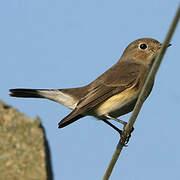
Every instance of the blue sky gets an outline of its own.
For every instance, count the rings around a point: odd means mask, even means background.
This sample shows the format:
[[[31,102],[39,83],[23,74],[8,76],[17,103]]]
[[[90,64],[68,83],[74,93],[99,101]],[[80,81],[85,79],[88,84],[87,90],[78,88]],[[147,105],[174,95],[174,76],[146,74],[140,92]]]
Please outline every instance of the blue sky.
[[[15,107],[22,112],[33,118],[39,115],[46,130],[51,149],[53,168],[55,180],[82,179],[90,180],[95,179],[101,179],[110,160],[119,138],[118,134],[105,124],[90,117],[86,117],[63,129],[58,129],[57,125],[60,120],[70,112],[70,110],[56,103],[40,99],[17,99],[8,96],[8,89],[13,88],[59,88],[75,87],[87,84],[105,71],[119,59],[123,51],[128,44],[137,38],[148,37],[155,38],[161,42],[163,41],[179,2],[178,0],[124,1],[115,0],[111,1],[103,0],[96,1],[70,0],[32,0],[28,1],[18,0],[8,0],[0,2],[0,20],[1,24],[0,33],[0,53],[1,69],[0,73],[1,85],[0,99]],[[179,81],[180,73],[179,69],[180,65],[180,56],[179,52],[180,42],[180,31],[178,26],[171,42],[172,46],[168,49],[156,78],[156,81],[152,93],[143,106],[135,125],[135,130],[132,135],[128,147],[124,149],[116,165],[111,177],[112,180],[122,179],[126,180],[143,179],[149,180],[153,179],[176,180],[180,179],[179,169],[180,165],[180,145],[179,141],[180,133],[179,129],[180,123],[178,114],[180,105],[180,85]],[[124,120],[128,120],[129,114],[120,118]]]

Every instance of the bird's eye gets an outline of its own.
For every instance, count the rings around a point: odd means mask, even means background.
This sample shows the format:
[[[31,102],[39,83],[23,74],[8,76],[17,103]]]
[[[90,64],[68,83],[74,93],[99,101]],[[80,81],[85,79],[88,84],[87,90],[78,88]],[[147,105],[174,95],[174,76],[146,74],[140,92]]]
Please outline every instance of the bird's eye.
[[[147,45],[145,43],[141,43],[143,44],[140,44],[139,48],[143,50],[147,49]]]

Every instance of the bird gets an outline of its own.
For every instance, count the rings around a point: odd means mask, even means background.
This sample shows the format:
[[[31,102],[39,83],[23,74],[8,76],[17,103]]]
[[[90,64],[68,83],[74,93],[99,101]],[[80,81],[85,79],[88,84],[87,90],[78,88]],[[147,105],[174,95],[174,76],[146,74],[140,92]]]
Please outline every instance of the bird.
[[[22,88],[10,89],[10,96],[14,97],[29,98],[43,98],[51,100],[61,104],[67,107],[73,111],[59,122],[58,127],[62,128],[86,116],[93,116],[109,125],[121,134],[123,132],[108,120],[113,120],[117,121],[121,123],[125,126],[128,123],[117,118],[132,111],[135,105],[141,90],[145,82],[146,78],[159,51],[162,45],[161,43],[154,39],[150,38],[141,38],[132,42],[127,46],[122,55],[120,59],[109,69],[93,81],[87,85],[80,87],[75,88],[59,89],[26,89]],[[154,79],[152,80],[151,87],[147,93],[147,98],[152,90],[154,82]]]

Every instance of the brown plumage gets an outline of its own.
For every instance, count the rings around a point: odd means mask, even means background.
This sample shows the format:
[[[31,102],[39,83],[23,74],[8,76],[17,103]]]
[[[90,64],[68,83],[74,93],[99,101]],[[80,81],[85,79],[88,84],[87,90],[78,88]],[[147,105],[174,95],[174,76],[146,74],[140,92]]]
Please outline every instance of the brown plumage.
[[[9,95],[16,97],[29,97],[46,98],[60,103],[68,107],[73,110],[70,114],[60,121],[59,128],[64,127],[81,118],[87,115],[95,116],[99,119],[108,119],[108,115],[109,116],[116,118],[133,110],[134,106],[145,81],[145,79],[161,46],[159,42],[153,39],[147,38],[143,38],[135,41],[128,45],[123,54],[117,63],[108,70],[87,86],[76,88],[53,90],[48,90],[18,89],[10,89],[11,94]],[[147,94],[147,97],[150,92],[152,87]],[[153,82],[152,85],[153,88]]]

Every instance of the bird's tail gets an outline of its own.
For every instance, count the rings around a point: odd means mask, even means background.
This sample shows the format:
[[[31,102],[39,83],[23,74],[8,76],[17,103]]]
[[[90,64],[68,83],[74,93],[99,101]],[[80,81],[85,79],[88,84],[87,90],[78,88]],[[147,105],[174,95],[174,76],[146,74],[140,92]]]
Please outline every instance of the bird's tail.
[[[69,108],[72,109],[74,109],[79,101],[81,97],[82,97],[85,95],[86,91],[86,86],[78,88],[62,89],[55,89],[57,90],[51,89],[18,89],[10,89],[10,96],[14,97],[27,98],[46,98],[64,105]]]
[[[49,90],[32,89],[11,89],[9,90],[10,92],[10,96],[15,97],[30,98],[44,98],[47,97],[43,95],[44,93],[45,92],[49,92]]]

